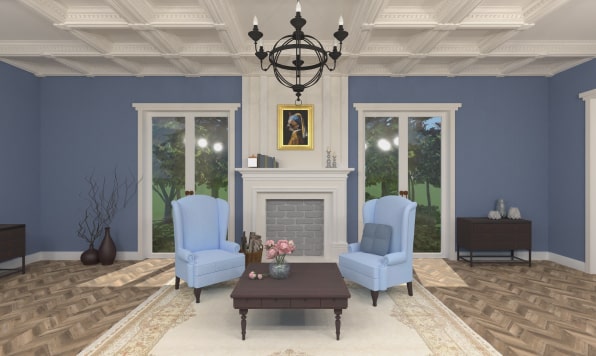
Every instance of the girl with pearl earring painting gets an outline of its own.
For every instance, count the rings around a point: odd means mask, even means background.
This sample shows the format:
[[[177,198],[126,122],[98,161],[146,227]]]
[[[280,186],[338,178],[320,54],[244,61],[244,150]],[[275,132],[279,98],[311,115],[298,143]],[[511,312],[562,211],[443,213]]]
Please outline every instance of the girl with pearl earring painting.
[[[287,124],[287,128],[290,132],[290,137],[286,145],[302,145],[307,144],[307,132],[306,123],[303,119],[301,113],[295,113],[290,115]]]
[[[298,105],[284,104],[278,104],[278,114],[277,118],[278,134],[278,150],[313,150],[313,137],[314,131],[313,116],[314,106],[311,104]]]

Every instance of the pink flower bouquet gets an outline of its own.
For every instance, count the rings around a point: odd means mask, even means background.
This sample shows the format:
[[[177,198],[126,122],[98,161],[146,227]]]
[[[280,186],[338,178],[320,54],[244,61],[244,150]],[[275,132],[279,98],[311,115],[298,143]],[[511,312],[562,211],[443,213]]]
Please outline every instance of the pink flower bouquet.
[[[267,251],[265,256],[269,259],[275,259],[276,264],[283,264],[287,254],[291,254],[295,249],[296,247],[293,240],[279,240],[276,242],[272,240],[267,240],[265,243],[265,248]]]

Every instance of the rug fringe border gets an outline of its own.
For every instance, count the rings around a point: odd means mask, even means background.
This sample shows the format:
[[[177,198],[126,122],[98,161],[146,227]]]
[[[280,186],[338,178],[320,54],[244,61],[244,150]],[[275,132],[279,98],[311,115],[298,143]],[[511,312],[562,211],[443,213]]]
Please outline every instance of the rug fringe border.
[[[120,331],[136,318],[140,316],[141,312],[155,303],[171,289],[173,289],[174,279],[171,280],[150,296],[144,301],[123,318],[115,324],[91,344],[76,355],[81,356],[88,356],[92,355],[96,352],[114,337],[117,337]]]

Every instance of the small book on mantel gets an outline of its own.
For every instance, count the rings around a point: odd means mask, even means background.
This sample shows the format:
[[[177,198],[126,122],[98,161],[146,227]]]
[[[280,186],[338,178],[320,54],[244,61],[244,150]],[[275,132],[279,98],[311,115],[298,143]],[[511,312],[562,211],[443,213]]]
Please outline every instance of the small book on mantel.
[[[259,153],[257,155],[257,168],[263,168],[263,163],[264,165],[263,159],[263,155]]]
[[[278,161],[277,163],[275,157],[261,154],[257,154],[257,167],[260,168],[278,168],[279,166]]]

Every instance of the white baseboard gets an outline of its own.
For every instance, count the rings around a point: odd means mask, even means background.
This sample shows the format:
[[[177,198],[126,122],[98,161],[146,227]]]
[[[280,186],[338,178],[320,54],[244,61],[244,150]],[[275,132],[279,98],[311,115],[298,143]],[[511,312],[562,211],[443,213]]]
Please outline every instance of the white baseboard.
[[[586,267],[585,262],[577,260],[554,253],[548,252],[548,260],[568,267],[571,268],[584,272],[586,271]]]
[[[559,255],[555,253],[544,251],[532,251],[532,260],[535,261],[541,260],[554,262],[570,268],[572,268],[584,272],[585,270],[585,263],[574,259]],[[515,254],[518,257],[524,259],[528,259],[529,255],[528,251],[516,251]]]
[[[62,251],[47,251],[43,252],[39,252],[25,256],[25,260],[26,264],[47,260],[79,260],[82,252]],[[131,260],[135,261],[144,259],[138,251],[119,251],[116,256],[116,260]],[[5,261],[0,263],[0,269],[10,269],[21,268],[22,260],[20,257],[15,259]]]
[[[554,262],[570,268],[585,272],[585,262],[577,260],[546,251],[532,251],[532,260],[544,260]],[[79,260],[82,252],[70,252],[66,251],[58,252],[47,252],[38,252],[33,254],[27,255],[25,259],[26,264],[46,260]],[[135,261],[144,259],[138,251],[121,251],[123,252],[117,252],[116,260],[133,260]],[[0,263],[0,269],[6,269],[21,268],[21,258],[11,259]],[[528,252],[521,251],[516,252],[516,256],[524,259],[528,259]],[[418,259],[424,257],[424,255],[418,255]]]
[[[559,255],[555,253],[544,251],[532,251],[532,261],[537,261],[541,260],[554,262],[564,266],[584,272],[586,272],[585,265],[584,261],[579,261],[574,259]],[[528,259],[529,255],[528,251],[520,251],[515,251],[515,256],[524,259]],[[420,255],[417,257],[425,257]],[[457,259],[454,256],[453,260]]]

